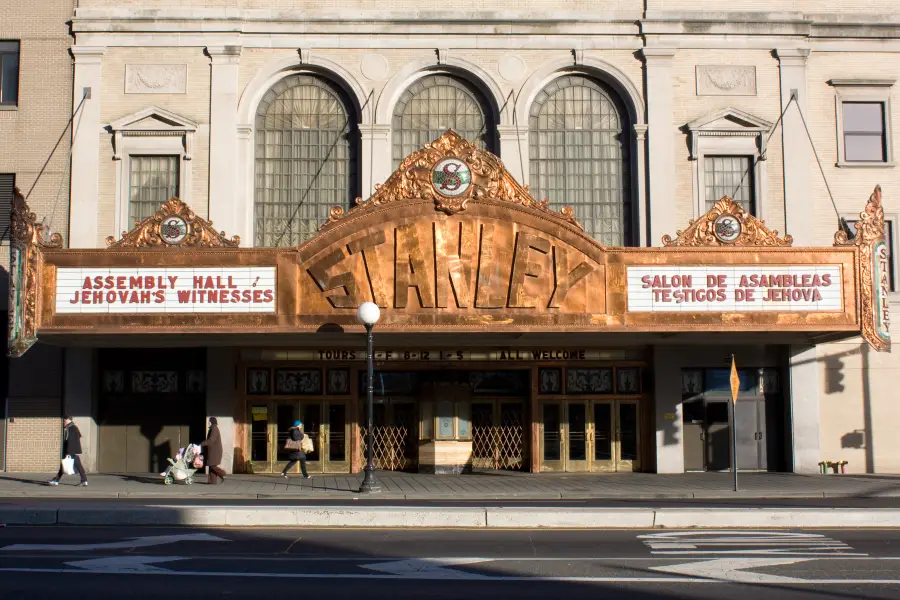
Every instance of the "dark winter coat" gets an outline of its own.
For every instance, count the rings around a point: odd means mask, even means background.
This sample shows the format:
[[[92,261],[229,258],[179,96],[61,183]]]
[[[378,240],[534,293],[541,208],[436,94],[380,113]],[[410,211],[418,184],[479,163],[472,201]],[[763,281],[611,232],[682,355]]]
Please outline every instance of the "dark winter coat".
[[[199,445],[205,448],[204,454],[206,466],[218,466],[222,462],[223,452],[223,447],[220,432],[217,424],[212,424],[209,429],[207,439]]]
[[[70,423],[65,429],[64,433],[63,450],[63,456],[73,456],[82,454],[81,435],[79,430],[74,423]]]
[[[305,435],[299,428],[293,427],[289,430],[291,440],[298,441],[302,441]],[[306,455],[303,451],[298,449],[293,451],[289,455],[289,460],[306,460]]]

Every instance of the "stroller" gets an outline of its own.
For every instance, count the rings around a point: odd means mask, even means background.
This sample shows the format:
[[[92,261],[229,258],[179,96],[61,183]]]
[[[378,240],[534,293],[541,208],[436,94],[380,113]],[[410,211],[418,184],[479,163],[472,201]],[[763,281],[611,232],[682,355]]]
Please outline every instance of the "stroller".
[[[169,468],[161,474],[164,478],[164,484],[169,485],[176,481],[180,481],[187,485],[193,484],[193,474],[199,469],[203,469],[203,458],[201,454],[201,447],[198,445],[188,445],[186,448],[180,449],[174,460],[171,458],[167,459],[170,464]]]

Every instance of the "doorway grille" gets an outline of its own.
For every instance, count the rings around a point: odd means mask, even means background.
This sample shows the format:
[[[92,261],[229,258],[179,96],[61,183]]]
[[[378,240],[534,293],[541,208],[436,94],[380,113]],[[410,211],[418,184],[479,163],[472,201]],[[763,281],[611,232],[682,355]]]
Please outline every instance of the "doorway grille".
[[[373,464],[376,469],[394,471],[404,470],[415,466],[414,449],[410,447],[409,430],[404,426],[384,425],[386,426],[373,426]],[[359,445],[362,465],[366,465],[366,428],[360,426],[359,430],[360,440]]]
[[[486,412],[473,414],[473,468],[503,470],[524,470],[524,438],[523,415],[522,410],[518,409],[512,410],[504,408],[501,412],[501,422],[495,426],[492,415]]]

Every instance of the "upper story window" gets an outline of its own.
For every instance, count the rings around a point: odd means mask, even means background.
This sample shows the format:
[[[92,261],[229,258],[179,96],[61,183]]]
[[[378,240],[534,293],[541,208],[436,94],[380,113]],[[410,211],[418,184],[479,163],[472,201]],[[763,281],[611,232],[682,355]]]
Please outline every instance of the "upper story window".
[[[393,138],[392,149],[392,164],[395,169],[405,157],[438,138],[448,129],[452,129],[465,139],[486,150],[497,153],[494,141],[495,129],[493,113],[483,95],[471,85],[458,78],[442,74],[426,75],[414,83],[401,95],[394,109],[392,125]]]
[[[0,242],[8,242],[10,238],[11,214],[13,203],[13,198],[15,183],[15,174],[0,174]]]
[[[587,233],[605,245],[624,246],[634,243],[634,231],[630,168],[630,150],[628,120],[619,98],[600,83],[583,76],[572,75],[559,78],[547,85],[537,96],[530,110],[529,130],[530,180],[533,196],[538,199],[547,198],[554,209],[570,206]]]
[[[754,156],[735,156],[705,155],[704,160],[704,174],[705,210],[709,211],[723,196],[730,196],[752,214],[756,215],[755,181],[753,170]]]
[[[298,245],[312,237],[327,218],[331,207],[337,205],[349,207],[358,190],[356,119],[340,90],[329,81],[314,75],[296,74],[279,81],[264,96],[258,108],[256,118],[254,231],[256,247],[285,247]]]
[[[0,41],[0,109],[8,107],[14,107],[18,105],[19,76],[20,50],[20,43],[17,41]]]
[[[891,113],[891,91],[895,80],[859,79],[829,80],[835,91],[836,124],[837,128],[837,167],[878,167],[893,166],[893,159]]]
[[[136,223],[155,214],[160,207],[173,197],[180,196],[180,157],[176,155],[130,155],[129,200],[128,218],[130,223]]]
[[[730,197],[742,206],[744,210],[758,218],[764,219],[766,176],[766,140],[774,124],[749,113],[730,107],[710,113],[686,124],[689,135],[694,197],[694,217],[707,213],[722,197]]]
[[[886,162],[886,146],[884,104],[879,102],[842,102],[843,122],[844,156],[845,162]]]

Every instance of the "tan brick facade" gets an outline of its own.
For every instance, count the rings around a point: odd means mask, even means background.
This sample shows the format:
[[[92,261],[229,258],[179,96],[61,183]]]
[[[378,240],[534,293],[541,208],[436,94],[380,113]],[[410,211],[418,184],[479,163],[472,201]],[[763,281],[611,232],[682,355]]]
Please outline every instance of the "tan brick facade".
[[[0,109],[0,174],[14,173],[17,186],[26,194],[35,185],[28,201],[32,210],[43,218],[52,231],[68,237],[69,213],[69,156],[71,129],[63,138],[36,185],[35,181],[66,126],[72,111],[72,59],[68,51],[73,41],[67,25],[74,10],[74,0],[6,0],[0,4],[0,40],[19,40],[20,50],[18,106],[8,110]],[[6,428],[0,432],[0,457],[5,452],[5,467],[11,471],[57,471],[60,453],[62,400],[59,352],[37,348],[35,354],[26,360],[12,360],[10,366],[7,418]],[[0,276],[6,279],[9,262],[8,247],[5,242],[0,257]],[[7,286],[4,280],[0,301],[4,307],[8,301]],[[8,439],[2,439],[4,430]]]

